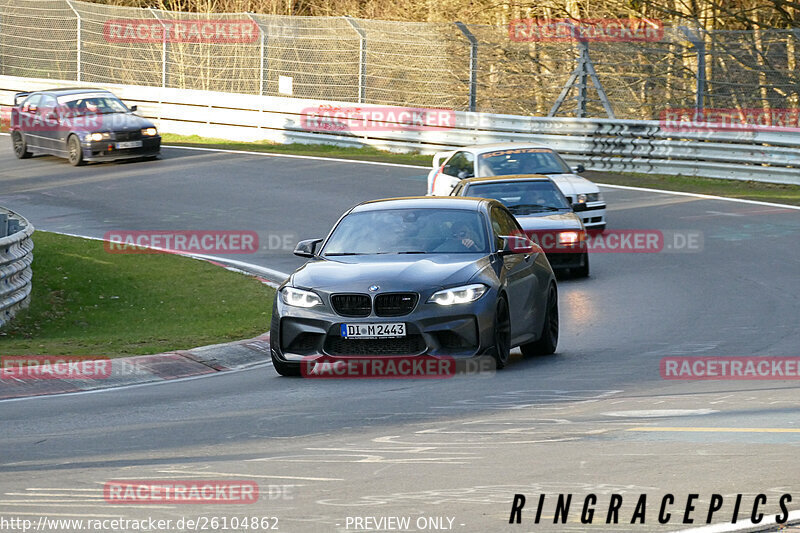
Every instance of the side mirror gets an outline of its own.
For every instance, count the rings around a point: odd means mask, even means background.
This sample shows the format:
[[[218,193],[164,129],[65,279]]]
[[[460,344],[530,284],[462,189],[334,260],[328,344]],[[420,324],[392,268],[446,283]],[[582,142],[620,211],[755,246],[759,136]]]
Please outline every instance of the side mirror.
[[[133,105],[129,108],[131,112],[136,112],[138,109],[138,105]]]
[[[27,110],[28,112],[32,114],[36,114],[38,111],[38,107],[35,105],[30,105]]]
[[[513,254],[521,254],[532,253],[535,244],[527,237],[523,235],[509,235],[500,237],[502,240],[502,244],[499,249],[498,252],[501,256]]]
[[[302,257],[311,258],[316,256],[316,249],[317,245],[323,241],[323,239],[309,239],[298,242],[293,252],[297,256]]]
[[[579,174],[585,172],[586,169],[585,169],[584,165],[580,164],[579,164],[573,169],[575,173]]]

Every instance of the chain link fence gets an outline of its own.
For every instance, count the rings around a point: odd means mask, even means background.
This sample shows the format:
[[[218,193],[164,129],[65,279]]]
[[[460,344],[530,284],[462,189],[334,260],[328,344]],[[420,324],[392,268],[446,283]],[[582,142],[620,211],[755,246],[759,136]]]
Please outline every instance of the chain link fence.
[[[528,116],[613,116],[624,119],[656,119],[667,108],[749,108],[774,109],[798,107],[798,58],[800,33],[790,30],[705,32],[683,28],[664,28],[663,38],[653,42],[518,42],[510,39],[507,26],[394,22],[336,17],[291,17],[245,13],[223,14],[184,13],[112,6],[71,0],[0,0],[0,75],[181,88],[374,104],[433,107]],[[194,40],[159,37],[158,28],[175,28],[178,23],[196,29],[210,23],[212,36]],[[227,24],[245,28],[245,38],[231,39],[224,29]]]

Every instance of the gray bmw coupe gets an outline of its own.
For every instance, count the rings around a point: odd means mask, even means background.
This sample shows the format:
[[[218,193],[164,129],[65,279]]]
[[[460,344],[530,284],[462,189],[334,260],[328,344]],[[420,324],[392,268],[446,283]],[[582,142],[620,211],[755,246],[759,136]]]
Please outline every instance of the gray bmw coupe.
[[[553,271],[541,248],[526,238],[514,216],[497,200],[453,197],[417,197],[369,201],[351,208],[339,220],[326,238],[301,241],[293,253],[310,259],[279,287],[273,307],[271,330],[271,354],[276,371],[282,375],[299,375],[301,363],[333,357],[417,356],[466,358],[493,355],[498,369],[507,365],[510,349],[519,345],[524,355],[553,353],[556,349],[559,329],[557,287]]]

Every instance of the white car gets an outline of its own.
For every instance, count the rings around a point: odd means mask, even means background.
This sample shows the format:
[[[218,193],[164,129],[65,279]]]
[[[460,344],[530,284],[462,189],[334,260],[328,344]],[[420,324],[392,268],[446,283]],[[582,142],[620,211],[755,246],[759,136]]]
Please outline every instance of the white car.
[[[587,230],[603,230],[606,226],[605,212],[606,204],[596,184],[580,176],[575,172],[582,172],[584,167],[580,166],[573,171],[553,149],[524,143],[504,143],[468,146],[458,150],[436,153],[433,159],[433,167],[428,176],[427,183],[427,196],[447,196],[461,179],[473,177],[486,177],[512,175],[544,174],[552,180],[571,203],[574,210],[582,220]]]

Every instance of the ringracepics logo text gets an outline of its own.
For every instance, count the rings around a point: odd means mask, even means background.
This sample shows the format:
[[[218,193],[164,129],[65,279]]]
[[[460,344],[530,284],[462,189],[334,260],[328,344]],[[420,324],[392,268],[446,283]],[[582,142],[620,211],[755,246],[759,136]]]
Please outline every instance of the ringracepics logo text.
[[[654,42],[661,41],[664,36],[664,26],[660,20],[648,19],[595,18],[591,19],[547,18],[514,19],[508,26],[509,37],[512,41],[521,42],[595,41],[602,42]]]
[[[260,38],[260,32],[257,24],[250,19],[232,20],[217,19],[205,20],[136,19],[113,19],[105,22],[103,32],[105,40],[110,43],[132,43],[136,42],[151,43],[227,43],[236,44],[257,42]]]
[[[211,253],[224,254],[250,254],[259,251],[259,235],[253,231],[212,231],[190,230],[166,231],[129,231],[122,230],[107,232],[104,237],[105,252],[119,254],[186,253],[207,254]]]
[[[710,523],[714,520],[725,520],[732,524],[742,521],[749,521],[756,525],[765,519],[768,512],[774,512],[775,521],[779,524],[785,523],[789,517],[788,505],[792,500],[792,495],[787,493],[768,498],[766,494],[748,495],[741,494],[725,495],[715,493],[703,500],[698,492],[680,496],[669,494],[653,496],[646,494],[625,495],[616,493],[608,495],[587,494],[587,495],[561,494],[541,494],[525,509],[528,499],[525,494],[513,494],[508,524],[523,524],[523,510],[525,510],[525,522],[538,524],[544,522],[543,511],[548,518],[552,516],[552,524],[565,524],[579,521],[583,524],[652,524],[656,522],[661,525],[676,524]]]
[[[445,130],[455,127],[455,111],[448,109],[416,108],[404,107],[345,107],[325,105],[307,108],[301,111],[300,125],[302,129],[309,131],[330,132],[393,131],[397,130],[410,131]]]

